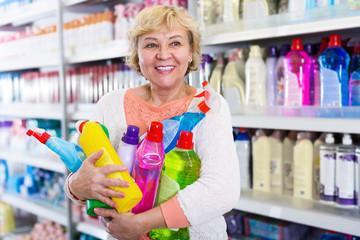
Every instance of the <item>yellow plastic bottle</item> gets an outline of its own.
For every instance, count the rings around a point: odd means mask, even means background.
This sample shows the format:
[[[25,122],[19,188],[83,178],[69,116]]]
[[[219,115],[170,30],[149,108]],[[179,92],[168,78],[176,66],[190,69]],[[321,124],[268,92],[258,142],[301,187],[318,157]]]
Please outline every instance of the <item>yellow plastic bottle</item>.
[[[283,144],[282,140],[281,133],[279,130],[275,130],[269,138],[271,150],[270,171],[270,180],[271,192],[279,194],[283,194]]]
[[[79,131],[81,135],[79,139],[79,142],[83,149],[85,153],[88,157],[93,153],[103,149],[103,155],[99,158],[95,164],[96,167],[101,167],[106,165],[115,164],[123,164],[118,156],[109,139],[100,124],[93,122],[89,122],[83,121],[79,126]],[[108,187],[114,190],[124,192],[126,196],[123,198],[112,198],[113,201],[117,203],[117,212],[122,213],[130,211],[131,209],[139,203],[143,196],[141,191],[138,186],[131,177],[127,171],[110,173],[107,177],[111,178],[120,179],[127,181],[131,185],[127,188],[117,187]]]

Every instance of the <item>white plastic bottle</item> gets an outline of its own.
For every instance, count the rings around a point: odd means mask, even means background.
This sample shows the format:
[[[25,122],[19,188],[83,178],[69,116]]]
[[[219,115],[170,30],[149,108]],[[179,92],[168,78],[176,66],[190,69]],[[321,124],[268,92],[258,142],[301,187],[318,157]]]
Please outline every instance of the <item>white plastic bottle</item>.
[[[271,150],[270,171],[271,187],[271,192],[279,194],[282,194],[283,190],[283,172],[282,174],[283,168],[283,143],[281,138],[281,134],[279,130],[275,130],[269,138],[270,142]]]
[[[336,198],[335,172],[336,162],[336,149],[337,145],[335,144],[335,140],[333,134],[327,133],[325,139],[325,144],[320,146],[320,182],[321,186],[320,199],[327,202],[335,202]]]
[[[250,49],[250,54],[248,59],[245,65],[246,88],[245,101],[245,105],[249,105],[266,106],[266,67],[264,62],[262,58],[260,47],[257,45],[252,45]]]
[[[294,147],[296,142],[296,138],[297,132],[295,131],[290,131],[288,135],[284,138],[283,145],[283,193],[287,195],[293,195],[293,175],[294,169],[293,171],[294,153]]]
[[[294,197],[308,199],[312,200],[313,186],[313,145],[310,139],[309,133],[299,132],[297,137],[297,141],[294,150]]]
[[[243,80],[239,76],[237,70],[234,53],[235,54],[237,53],[234,51],[230,51],[229,61],[225,67],[224,73],[222,77],[222,92],[224,97],[227,101],[229,105],[231,113],[234,114],[241,112],[241,108],[245,102],[245,85]]]
[[[358,208],[360,205],[359,201],[360,185],[360,180],[359,171],[360,166],[359,162],[360,158],[360,147],[358,146],[357,145],[355,152],[355,203],[357,206]]]
[[[136,156],[136,152],[137,146],[139,142],[139,128],[136,126],[132,125],[128,125],[126,132],[123,135],[117,149],[117,153],[122,163],[128,167],[128,171],[130,175],[132,174],[133,164],[135,160]]]
[[[261,18],[276,13],[276,9],[277,1],[273,0],[244,0],[243,3],[243,18],[246,19],[257,18]]]
[[[253,189],[266,192],[270,192],[271,187],[270,186],[270,168],[271,150],[270,141],[263,130],[259,129],[256,133],[253,139],[252,149],[253,161]]]
[[[342,145],[337,146],[336,161],[336,201],[340,206],[349,207],[353,207],[355,203],[355,195],[354,197],[355,189],[355,146],[352,145],[352,139],[350,135],[345,133],[342,140]]]
[[[235,143],[239,162],[241,182],[241,188],[247,188],[249,189],[251,185],[250,182],[251,179],[250,174],[250,141],[249,137],[245,128],[239,128],[239,131],[235,139]]]

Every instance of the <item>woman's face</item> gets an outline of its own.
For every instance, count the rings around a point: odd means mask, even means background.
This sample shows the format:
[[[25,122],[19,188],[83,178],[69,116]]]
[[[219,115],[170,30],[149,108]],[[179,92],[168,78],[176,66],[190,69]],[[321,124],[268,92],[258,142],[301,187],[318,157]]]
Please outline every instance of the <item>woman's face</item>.
[[[175,24],[172,30],[168,31],[165,26],[160,29],[147,34],[145,34],[139,37],[138,48],[139,63],[141,72],[148,81],[160,88],[170,88],[182,83],[184,80],[184,76],[188,67],[188,63],[192,61],[192,51],[189,42],[188,32],[185,27],[179,24]]]

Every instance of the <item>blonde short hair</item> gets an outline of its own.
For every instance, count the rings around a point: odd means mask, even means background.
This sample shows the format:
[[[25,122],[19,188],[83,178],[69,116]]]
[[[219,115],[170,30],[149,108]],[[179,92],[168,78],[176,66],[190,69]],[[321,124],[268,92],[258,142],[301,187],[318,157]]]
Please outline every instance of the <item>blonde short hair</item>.
[[[180,8],[172,6],[159,6],[155,6],[142,10],[136,18],[133,27],[128,32],[129,48],[129,52],[126,58],[126,64],[131,68],[141,74],[137,49],[138,45],[139,36],[152,32],[164,26],[169,30],[176,24],[178,23],[185,27],[188,31],[189,41],[191,49],[193,52],[192,61],[189,65],[185,75],[192,71],[196,71],[198,69],[202,59],[200,43],[201,41],[201,35],[198,24],[194,18],[184,10]]]

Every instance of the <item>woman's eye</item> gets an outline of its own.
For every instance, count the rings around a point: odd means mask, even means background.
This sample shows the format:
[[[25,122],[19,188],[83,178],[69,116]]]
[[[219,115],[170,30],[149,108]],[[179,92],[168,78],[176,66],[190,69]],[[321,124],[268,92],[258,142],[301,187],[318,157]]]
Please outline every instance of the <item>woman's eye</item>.
[[[180,46],[181,45],[180,42],[174,42],[173,41],[172,46]]]
[[[151,44],[147,44],[146,47],[148,48],[152,48],[156,47],[156,44],[152,43]]]

